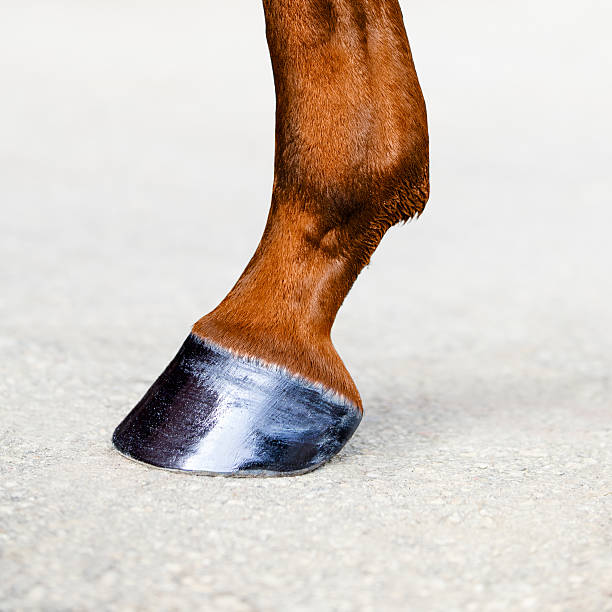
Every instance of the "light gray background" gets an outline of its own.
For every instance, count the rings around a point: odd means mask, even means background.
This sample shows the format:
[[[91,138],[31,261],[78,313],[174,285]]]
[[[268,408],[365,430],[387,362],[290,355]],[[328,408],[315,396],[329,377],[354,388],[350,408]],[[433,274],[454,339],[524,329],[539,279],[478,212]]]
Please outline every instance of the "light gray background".
[[[0,2],[0,424],[0,610],[612,610],[612,423],[611,142],[612,9],[609,2],[551,0],[502,2],[406,1],[401,4],[430,115],[432,197],[422,219],[391,231],[343,306],[333,336],[362,393],[367,414],[356,436],[336,460],[310,475],[289,479],[235,480],[167,474],[127,462],[110,449],[110,433],[173,355],[192,323],[223,297],[254,250],[265,221],[272,181],[274,96],[259,1],[140,2],[136,0],[13,2]]]

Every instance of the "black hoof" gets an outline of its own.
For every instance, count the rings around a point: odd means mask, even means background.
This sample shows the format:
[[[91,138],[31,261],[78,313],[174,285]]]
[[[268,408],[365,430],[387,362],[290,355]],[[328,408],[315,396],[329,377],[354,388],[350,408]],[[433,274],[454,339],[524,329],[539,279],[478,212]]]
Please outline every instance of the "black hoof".
[[[113,435],[113,444],[120,453],[132,459],[161,468],[197,473],[246,476],[299,474],[312,470],[326,462],[340,451],[359,425],[362,415],[358,407],[330,391],[276,367],[249,358],[241,357],[190,334],[176,356],[143,398],[116,429]]]

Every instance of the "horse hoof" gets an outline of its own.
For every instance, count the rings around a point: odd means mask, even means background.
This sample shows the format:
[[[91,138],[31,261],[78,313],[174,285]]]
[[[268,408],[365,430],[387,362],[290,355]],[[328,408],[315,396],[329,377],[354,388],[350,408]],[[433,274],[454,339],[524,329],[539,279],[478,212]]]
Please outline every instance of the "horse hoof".
[[[141,400],[116,429],[112,439],[115,448],[126,457],[160,468],[201,474],[237,476],[267,476],[301,474],[317,468],[338,453],[354,433],[362,417],[361,410],[349,401],[321,386],[291,374],[281,368],[250,358],[236,355],[212,343],[190,334],[174,359]]]

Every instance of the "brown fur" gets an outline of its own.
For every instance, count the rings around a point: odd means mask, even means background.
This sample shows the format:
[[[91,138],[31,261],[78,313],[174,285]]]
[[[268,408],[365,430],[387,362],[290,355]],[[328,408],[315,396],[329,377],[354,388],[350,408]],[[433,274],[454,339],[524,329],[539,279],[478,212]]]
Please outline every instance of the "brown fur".
[[[275,168],[271,209],[262,240],[239,281],[219,306],[195,324],[193,332],[233,350],[280,365],[343,394],[361,407],[359,393],[331,342],[330,331],[337,312],[361,269],[365,266],[388,228],[421,213],[429,196],[427,114],[397,0],[263,0],[277,98]]]

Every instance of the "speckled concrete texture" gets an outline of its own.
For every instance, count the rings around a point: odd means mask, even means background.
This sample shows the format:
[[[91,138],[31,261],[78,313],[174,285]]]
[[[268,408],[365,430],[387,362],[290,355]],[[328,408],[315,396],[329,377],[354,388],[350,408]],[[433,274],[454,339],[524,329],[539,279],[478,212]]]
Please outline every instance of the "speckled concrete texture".
[[[225,295],[257,244],[269,203],[273,146],[273,88],[259,2],[48,2],[3,4],[0,25],[0,610],[425,611],[612,611],[612,261],[610,168],[612,163],[610,8],[603,3],[551,2],[486,3],[403,2],[403,8],[430,114],[432,145],[432,199],[422,219],[391,231],[340,312],[333,337],[363,396],[366,414],[354,438],[336,459],[315,472],[295,478],[234,480],[166,473],[125,460],[110,448],[111,432],[175,354],[193,322]]]

